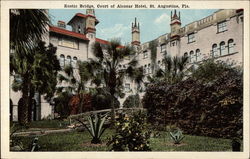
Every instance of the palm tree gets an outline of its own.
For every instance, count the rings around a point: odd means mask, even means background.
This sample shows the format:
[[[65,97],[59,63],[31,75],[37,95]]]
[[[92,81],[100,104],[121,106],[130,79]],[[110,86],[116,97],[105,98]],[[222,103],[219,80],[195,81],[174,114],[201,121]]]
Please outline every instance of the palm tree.
[[[78,69],[72,68],[74,67],[70,64],[65,66],[63,70],[58,76],[58,80],[61,85],[57,87],[57,95],[56,99],[58,107],[67,107],[70,103],[71,97],[76,96],[77,99],[79,99],[79,103],[77,105],[78,111],[76,112],[81,113],[82,113],[82,109],[84,97],[84,93],[86,93],[86,83],[90,81],[98,86],[99,84],[96,83],[99,81],[92,81],[90,80],[94,78],[94,75],[92,71],[93,66],[92,63],[91,63],[84,61],[78,61],[78,66],[77,64]],[[66,103],[65,100],[60,101],[59,99],[64,98],[69,100]]]
[[[128,76],[134,79],[137,77],[136,81],[140,83],[142,79],[135,75],[136,71],[139,76],[138,70],[136,70],[136,65],[137,67],[138,62],[135,57],[135,52],[132,46],[126,45],[128,46],[121,46],[120,40],[116,39],[112,39],[109,44],[101,46],[101,44],[97,43],[94,44],[93,49],[94,58],[89,60],[90,67],[89,69],[91,70],[93,79],[91,80],[94,81],[100,84],[101,82],[101,85],[106,92],[111,96],[112,100],[111,99],[112,118],[114,121],[114,111],[115,107],[114,102],[118,97],[122,97],[124,96],[123,91],[123,86],[124,76]],[[125,60],[128,58],[126,57],[134,57],[129,60]],[[122,65],[126,66],[126,68],[121,67]]]
[[[10,12],[10,41],[11,49],[15,50],[16,52],[23,53],[27,53],[27,49],[30,49],[36,45],[36,41],[42,40],[41,39],[41,37],[48,31],[47,29],[49,22],[49,18],[47,13],[46,10],[38,9],[11,9]]]
[[[28,121],[28,115],[29,95],[29,93],[31,98],[33,90],[40,88],[35,88],[31,83],[36,80],[31,77],[36,74],[31,74],[32,70],[32,65],[34,61],[34,54],[35,48],[41,39],[43,35],[47,32],[47,27],[49,23],[49,19],[46,10],[36,9],[10,9],[10,50],[15,54],[11,54],[10,61],[10,65],[11,73],[15,73],[15,79],[13,85],[14,89],[21,90],[22,94],[22,100],[23,106],[21,114],[21,123],[26,124]],[[44,92],[52,92],[54,91],[44,89]],[[44,82],[44,85],[48,84],[52,85],[53,83]],[[42,91],[42,89],[39,90]]]
[[[188,57],[182,56],[183,57],[173,56],[175,57],[166,56],[163,60],[164,69],[159,68],[153,76],[154,77],[148,77],[149,81],[153,82],[156,81],[164,81],[170,84],[172,84],[181,81],[185,76],[185,72],[186,66],[188,62]]]
[[[45,46],[45,42],[40,41],[31,51],[25,54],[20,54],[17,52],[11,55],[10,61],[11,65],[10,66],[11,72],[14,76],[14,80],[12,85],[13,91],[22,91],[22,108],[19,108],[20,112],[20,124],[27,124],[30,119],[30,109],[32,102],[33,97],[35,92],[39,92],[40,94],[44,94],[46,99],[50,100],[54,93],[55,88],[57,83],[57,73],[60,69],[59,61],[57,60],[56,53],[56,49],[53,45]]]

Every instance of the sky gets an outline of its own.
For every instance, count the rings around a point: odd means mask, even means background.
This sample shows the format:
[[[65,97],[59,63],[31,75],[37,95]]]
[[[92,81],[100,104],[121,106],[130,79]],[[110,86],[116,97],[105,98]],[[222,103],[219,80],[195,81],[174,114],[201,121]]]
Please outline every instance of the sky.
[[[162,35],[170,32],[170,15],[173,10],[167,9],[107,9],[95,9],[95,15],[99,22],[96,27],[96,37],[106,40],[109,40],[113,38],[120,38],[123,45],[124,44],[130,43],[132,38],[131,33],[131,26],[134,21],[135,17],[140,24],[140,35],[142,43],[150,41]],[[177,14],[180,11],[182,26],[184,26],[194,21],[199,20],[211,14],[217,10],[215,9],[197,9],[193,10],[189,9],[187,10],[177,10]],[[58,20],[61,20],[67,22],[77,13],[81,13],[85,14],[87,10],[83,9],[50,9],[49,13],[51,17],[52,24],[56,25]],[[67,30],[71,30],[71,26],[67,26]]]

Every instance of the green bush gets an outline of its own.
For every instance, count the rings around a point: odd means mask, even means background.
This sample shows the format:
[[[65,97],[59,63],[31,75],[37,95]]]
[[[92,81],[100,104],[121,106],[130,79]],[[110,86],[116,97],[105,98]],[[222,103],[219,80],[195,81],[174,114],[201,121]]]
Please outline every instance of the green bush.
[[[213,74],[217,76],[209,79],[212,79],[209,81],[202,79],[199,80],[198,76],[194,76],[175,84],[170,85],[164,82],[151,84],[147,89],[143,101],[144,108],[147,108],[148,112],[149,121],[156,125],[165,123],[167,125],[175,124],[185,132],[189,134],[228,138],[242,136],[243,120],[243,79],[242,72],[235,68],[229,67],[221,71],[218,71],[218,74]],[[222,67],[221,63],[218,67]],[[214,66],[216,66],[215,62]]]
[[[147,128],[146,119],[146,114],[142,112],[137,112],[130,116],[123,114],[119,114],[115,124],[115,128],[116,132],[108,142],[107,145],[111,145],[111,150],[116,151],[151,151],[149,144],[150,132],[145,128]]]
[[[139,94],[135,94],[137,95],[129,95],[125,100],[123,104],[123,108],[128,108],[139,107],[140,105],[140,99]]]

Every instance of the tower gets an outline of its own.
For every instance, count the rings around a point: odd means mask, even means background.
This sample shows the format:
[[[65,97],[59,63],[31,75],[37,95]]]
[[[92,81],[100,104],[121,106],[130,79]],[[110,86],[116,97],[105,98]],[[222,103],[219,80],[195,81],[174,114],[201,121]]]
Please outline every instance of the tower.
[[[135,46],[139,46],[140,44],[140,34],[139,21],[138,24],[135,17],[135,23],[132,23],[132,40],[131,44]]]
[[[91,38],[89,39],[95,38],[96,30],[95,25],[96,25],[98,21],[96,20],[95,13],[94,9],[86,9],[86,17],[87,15],[86,19],[85,34],[86,34],[88,38]]]
[[[95,37],[96,30],[95,26],[100,22],[96,19],[94,9],[87,9],[86,12],[86,14],[79,13],[75,14],[75,16],[67,23],[72,27],[72,31],[78,33],[84,34],[90,39],[94,39]]]
[[[170,37],[170,41],[169,45],[170,43],[169,53],[171,53],[171,55],[176,56],[180,55],[180,36],[179,31],[181,27],[181,24],[180,13],[179,11],[179,16],[177,15],[176,10],[174,10],[174,14],[172,16],[172,10],[171,13],[171,21],[170,25],[171,29]]]
[[[172,15],[172,10],[171,13],[171,21],[170,25],[171,29],[171,37],[173,37],[180,36],[178,35],[179,31],[179,30],[181,27],[180,13],[179,11],[179,16],[177,16],[176,11],[175,9],[174,11],[174,15]]]

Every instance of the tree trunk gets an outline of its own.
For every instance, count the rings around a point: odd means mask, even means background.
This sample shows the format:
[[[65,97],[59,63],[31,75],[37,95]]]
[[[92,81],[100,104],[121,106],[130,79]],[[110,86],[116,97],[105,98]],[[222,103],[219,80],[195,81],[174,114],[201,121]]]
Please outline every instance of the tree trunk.
[[[28,104],[29,102],[28,107],[28,121],[30,122],[32,119],[32,110],[34,102],[33,101],[34,94],[34,90],[32,86],[29,86],[30,90],[29,88],[29,96],[28,101],[29,99]]]
[[[81,94],[78,94],[79,98],[79,107],[78,105],[79,110],[78,113],[83,113],[83,100],[84,96],[83,93],[79,93]]]
[[[114,102],[115,98],[114,94],[115,96],[116,81],[116,74],[115,70],[112,69],[110,72],[109,81],[109,87],[111,98],[111,125],[112,123],[112,126],[115,121],[115,111],[114,108],[115,110]]]
[[[114,98],[112,95],[111,100],[111,124],[112,126],[114,122],[115,124],[115,109],[114,102]]]
[[[28,89],[29,83],[28,85],[27,81],[24,80],[24,82],[22,90],[22,104],[19,105],[19,109],[18,107],[20,113],[18,114],[20,115],[19,119],[19,123],[23,125],[26,125],[28,122],[28,117],[29,101],[29,97],[28,95],[29,91],[29,87]],[[20,107],[21,105],[21,109]]]

